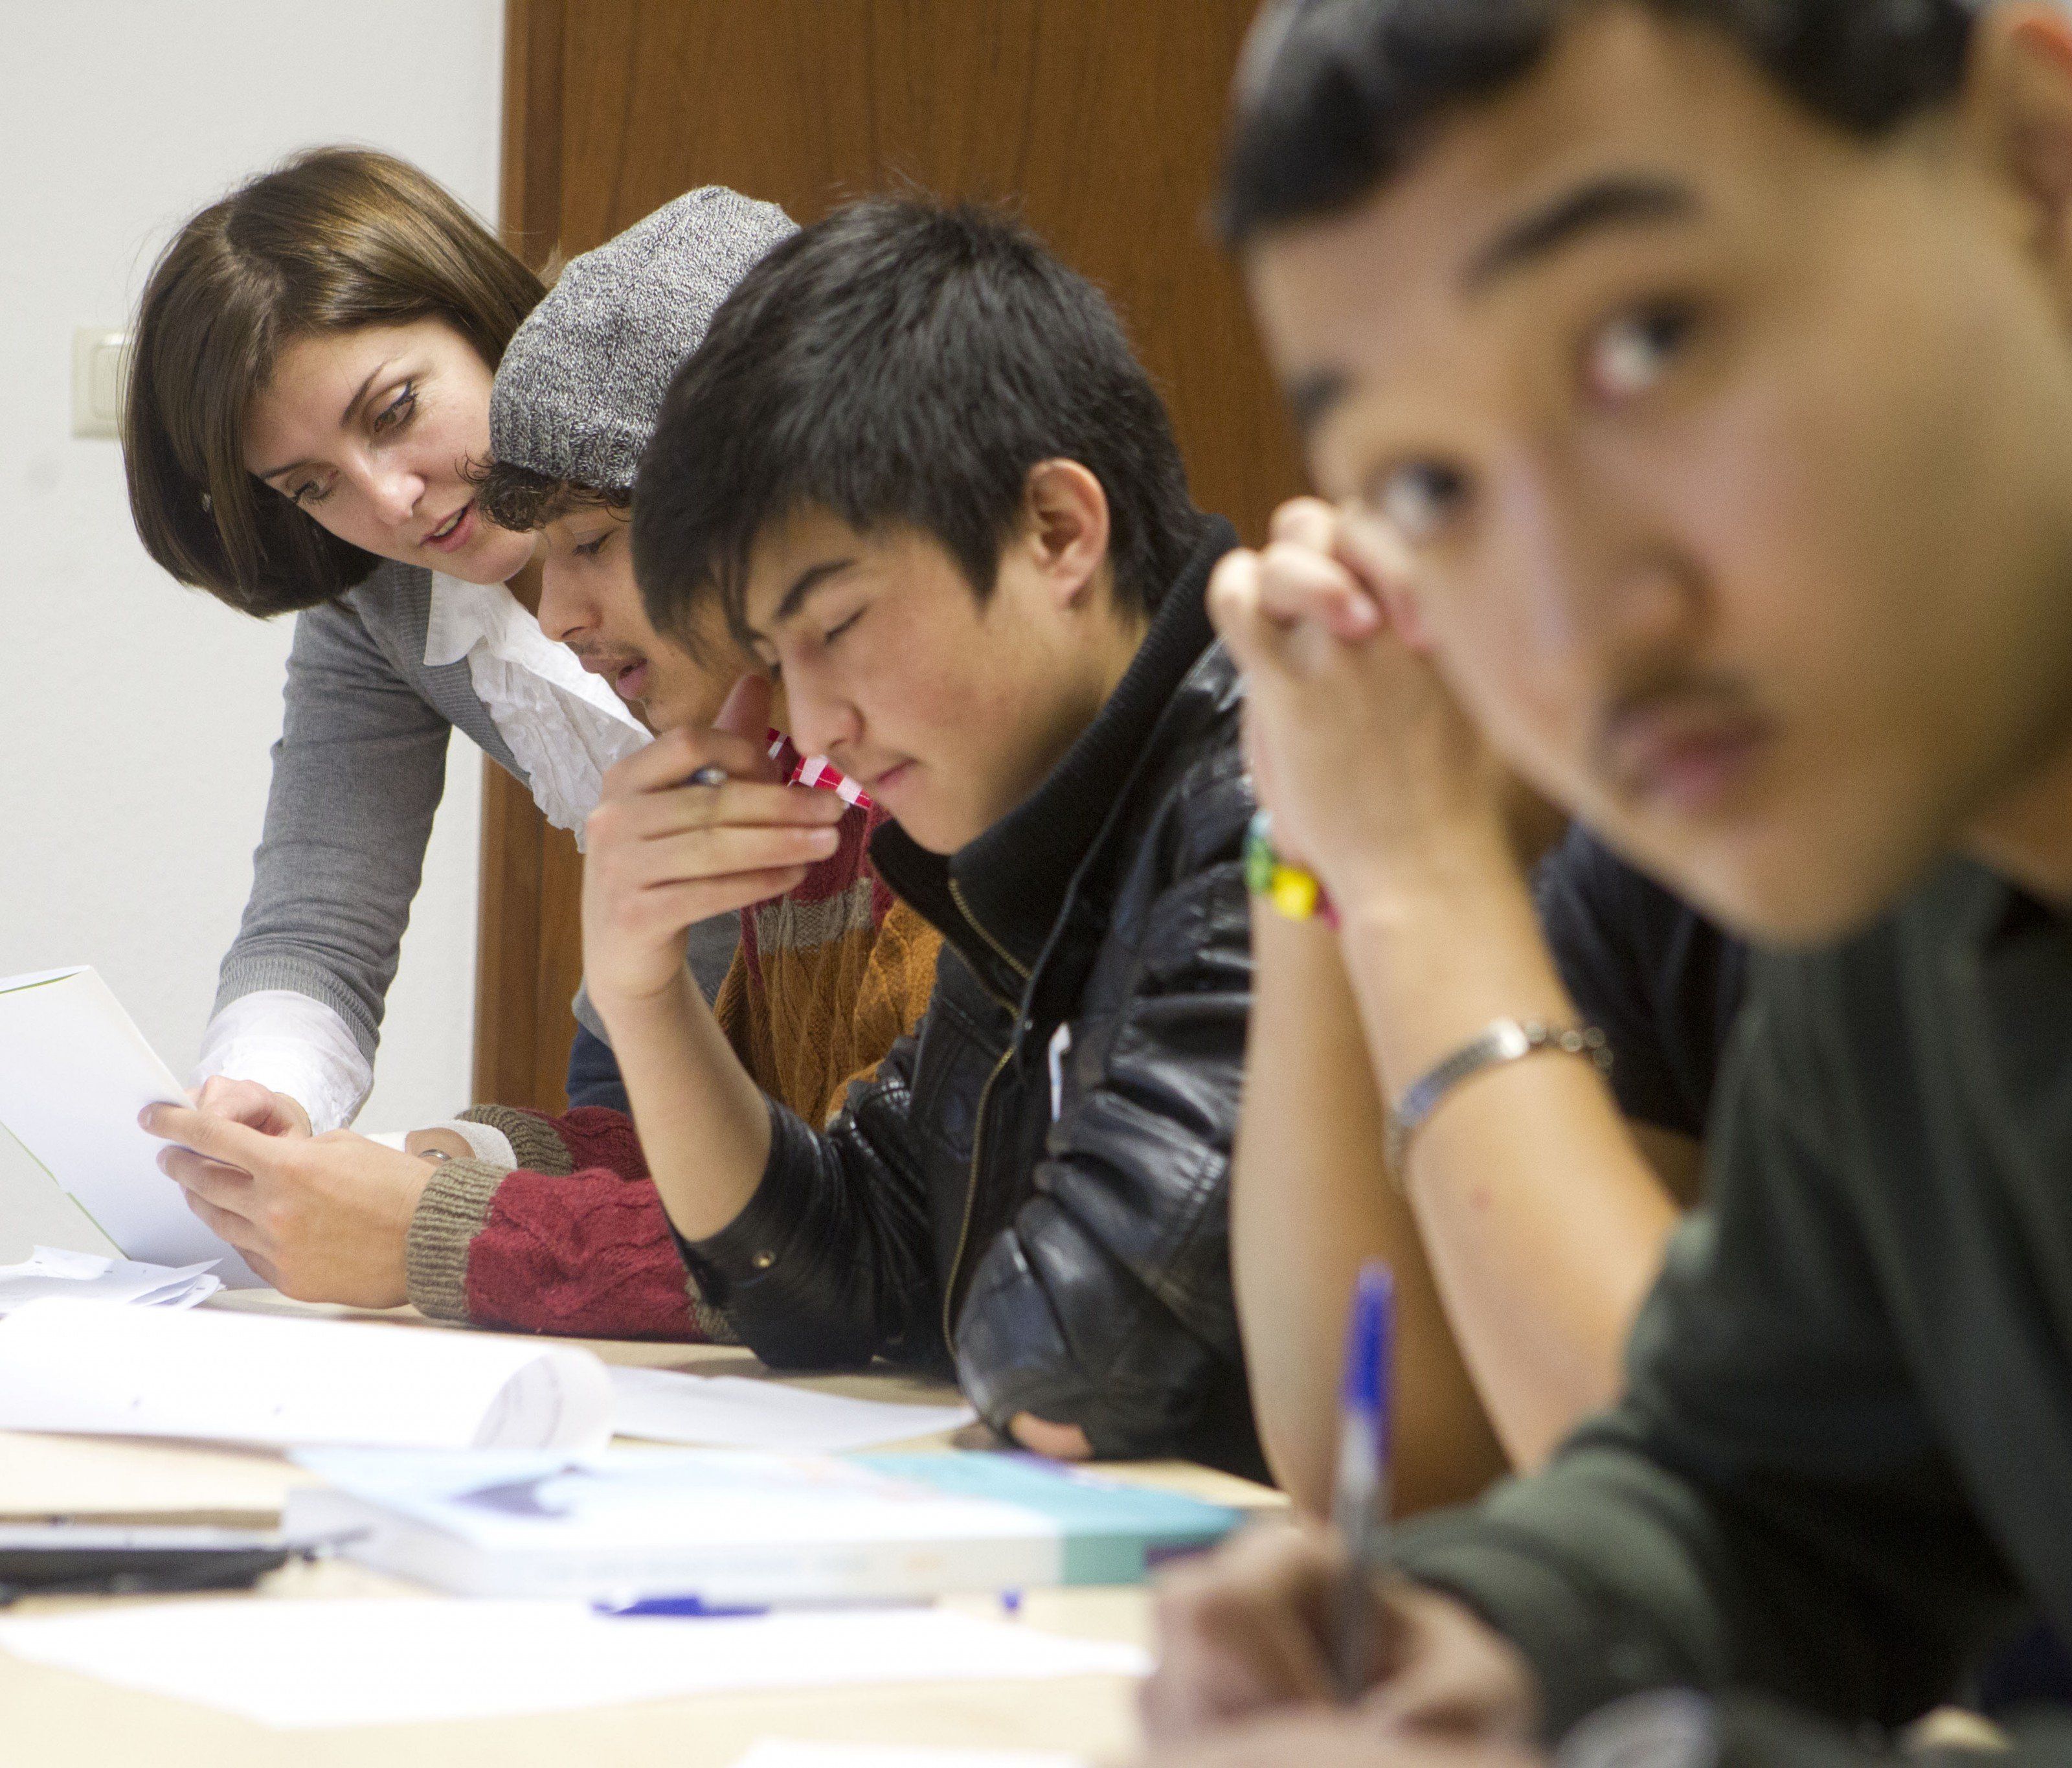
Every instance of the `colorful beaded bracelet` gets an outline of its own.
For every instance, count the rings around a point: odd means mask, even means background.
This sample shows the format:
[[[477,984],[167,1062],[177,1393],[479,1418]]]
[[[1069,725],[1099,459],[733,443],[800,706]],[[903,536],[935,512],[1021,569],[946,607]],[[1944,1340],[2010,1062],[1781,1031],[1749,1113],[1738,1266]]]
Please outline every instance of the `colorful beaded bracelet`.
[[[1244,851],[1246,883],[1251,894],[1268,902],[1282,917],[1297,923],[1314,919],[1334,929],[1338,926],[1337,915],[1328,893],[1314,874],[1282,858],[1272,845],[1271,813],[1262,809],[1255,815],[1248,826]]]

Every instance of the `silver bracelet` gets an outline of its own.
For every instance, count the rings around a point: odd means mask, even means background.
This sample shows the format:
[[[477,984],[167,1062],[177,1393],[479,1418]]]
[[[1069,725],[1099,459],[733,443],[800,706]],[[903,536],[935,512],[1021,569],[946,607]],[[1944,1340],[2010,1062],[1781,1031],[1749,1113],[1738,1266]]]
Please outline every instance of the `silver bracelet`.
[[[1402,1185],[1405,1157],[1412,1139],[1453,1089],[1474,1075],[1547,1051],[1585,1057],[1604,1075],[1611,1072],[1612,1054],[1604,1032],[1592,1026],[1552,1027],[1544,1022],[1506,1018],[1496,1020],[1458,1051],[1443,1059],[1411,1086],[1387,1114],[1384,1156],[1397,1185]]]

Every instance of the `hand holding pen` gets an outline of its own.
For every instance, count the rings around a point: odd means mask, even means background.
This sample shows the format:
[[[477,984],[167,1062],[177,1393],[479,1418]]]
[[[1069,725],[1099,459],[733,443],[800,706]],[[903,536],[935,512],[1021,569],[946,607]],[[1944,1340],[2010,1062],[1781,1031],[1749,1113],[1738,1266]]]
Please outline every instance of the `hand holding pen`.
[[[1536,1736],[1537,1695],[1528,1667],[1516,1650],[1453,1597],[1388,1576],[1394,1289],[1387,1267],[1372,1264],[1360,1274],[1349,1318],[1332,1526],[1265,1524],[1244,1531],[1212,1555],[1177,1569],[1161,1581],[1157,1610],[1157,1667],[1142,1691],[1145,1729],[1154,1741],[1184,1745],[1174,1761],[1199,1761],[1202,1733],[1278,1717],[1309,1730],[1273,1759],[1326,1761],[1325,1739],[1371,1751],[1383,1740],[1420,1733],[1517,1750]]]
[[[834,855],[846,806],[836,794],[786,785],[765,744],[771,689],[760,678],[750,678],[734,692],[713,727],[671,730],[606,773],[600,804],[587,821],[583,909],[586,974],[598,1005],[650,1000],[681,984],[685,931],[694,923],[796,890],[812,865]]]
[[[1285,1708],[1342,1705],[1365,1697],[1387,1678],[1399,1629],[1375,1581],[1386,1544],[1389,1507],[1389,1406],[1394,1287],[1387,1267],[1373,1263],[1361,1272],[1349,1317],[1332,1525],[1267,1523],[1243,1531],[1211,1556],[1177,1569],[1161,1581],[1157,1606],[1158,1665],[1143,1692],[1145,1728],[1154,1738],[1174,1739]]]

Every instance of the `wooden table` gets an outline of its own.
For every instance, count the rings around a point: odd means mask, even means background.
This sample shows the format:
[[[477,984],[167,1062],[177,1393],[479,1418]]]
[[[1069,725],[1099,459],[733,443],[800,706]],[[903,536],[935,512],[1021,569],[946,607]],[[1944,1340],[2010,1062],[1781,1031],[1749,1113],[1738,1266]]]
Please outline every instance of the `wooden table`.
[[[0,1762],[7,1768],[244,1768],[244,1765],[325,1768],[379,1762],[385,1768],[512,1768],[582,1764],[726,1768],[762,1736],[919,1745],[1057,1749],[1099,1758],[1126,1756],[1134,1745],[1133,1689],[1122,1679],[841,1688],[679,1699],[488,1721],[279,1732],[206,1708],[130,1691],[0,1654]],[[289,1488],[310,1478],[273,1454],[198,1445],[0,1433],[0,1519],[63,1515],[215,1520],[269,1527]],[[1141,1589],[1030,1592],[1022,1612],[1026,1624],[1082,1637],[1145,1642],[1149,1601]],[[456,1627],[466,1626],[467,1605],[339,1561],[285,1568],[250,1593],[225,1593],[212,1601],[402,1595],[450,1604]],[[746,1351],[720,1347],[586,1341],[606,1361],[776,1379]],[[1277,1493],[1198,1466],[1169,1462],[1112,1467],[1117,1476],[1247,1508],[1277,1507]],[[800,1386],[879,1399],[942,1404],[955,1396],[939,1384],[891,1373],[799,1379]],[[381,1315],[306,1307],[263,1291],[220,1297],[212,1305],[384,1321],[398,1330],[449,1330],[405,1310]],[[7,1614],[51,1614],[109,1598],[24,1601]],[[997,1604],[972,1600],[973,1611],[997,1613]],[[946,1447],[940,1437],[902,1447]]]

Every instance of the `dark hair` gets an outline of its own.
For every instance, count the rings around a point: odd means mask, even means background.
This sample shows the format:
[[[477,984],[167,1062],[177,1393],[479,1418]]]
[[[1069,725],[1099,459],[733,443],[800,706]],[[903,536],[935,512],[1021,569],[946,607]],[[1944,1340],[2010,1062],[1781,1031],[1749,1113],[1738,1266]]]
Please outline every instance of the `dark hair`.
[[[927,532],[947,549],[982,602],[994,588],[1001,548],[1021,515],[1030,470],[1046,459],[1071,458],[1096,476],[1110,504],[1112,566],[1118,603],[1138,611],[1155,607],[1202,532],[1166,411],[1105,298],[1022,226],[989,210],[875,199],[843,208],[796,234],[761,260],[731,294],[672,384],[635,481],[634,561],[650,616],[660,631],[689,643],[699,597],[716,591],[738,632],[747,561],[758,536],[799,508],[820,507],[862,532],[899,524]]]
[[[187,222],[153,269],[139,308],[122,430],[132,517],[148,553],[171,574],[243,611],[265,616],[331,600],[368,575],[377,560],[323,530],[310,515],[253,479],[245,468],[242,434],[250,400],[267,384],[283,345],[305,335],[437,318],[455,328],[491,368],[543,291],[539,280],[454,197],[414,167],[376,151],[332,148],[308,151],[244,185]]]
[[[466,475],[475,487],[479,510],[494,524],[515,532],[531,533],[581,508],[603,508],[623,514],[631,508],[631,493],[592,486],[579,481],[557,478],[511,463],[493,460],[471,469]]]
[[[1461,106],[1493,96],[1536,68],[1568,19],[1605,0],[1285,0],[1261,14],[1240,67],[1216,218],[1226,241],[1240,245],[1261,231],[1344,209],[1386,183],[1420,150],[1438,121]],[[1658,13],[1720,31],[1807,109],[1852,134],[1873,139],[1954,96],[1962,80],[1978,0],[1630,0]]]

